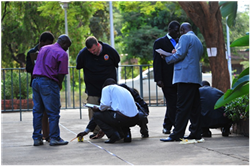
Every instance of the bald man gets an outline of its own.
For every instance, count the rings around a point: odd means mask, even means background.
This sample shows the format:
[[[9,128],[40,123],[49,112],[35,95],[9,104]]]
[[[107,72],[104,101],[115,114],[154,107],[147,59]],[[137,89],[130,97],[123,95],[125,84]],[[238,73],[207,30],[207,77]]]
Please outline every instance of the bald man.
[[[49,126],[50,134],[49,132],[50,142],[50,146],[59,145],[65,145],[69,143],[60,138],[59,120],[60,116],[60,89],[62,89],[62,83],[65,75],[68,74],[68,55],[66,52],[71,45],[71,39],[66,35],[61,35],[55,44],[45,46],[40,49],[33,72],[33,76],[34,78],[32,82],[33,96],[34,107],[33,108],[33,127],[34,129],[32,137],[34,141],[34,146],[43,145],[41,132],[42,126],[41,120],[42,118],[44,108],[49,118]]]
[[[193,139],[201,139],[201,128],[200,121],[201,109],[199,89],[202,80],[201,76],[200,64],[199,62],[203,53],[203,47],[201,42],[197,36],[194,33],[190,24],[186,22],[180,25],[180,32],[181,36],[175,50],[171,53],[164,57],[167,64],[174,63],[174,69],[173,84],[177,84],[177,109],[175,121],[175,127],[172,134],[169,135],[169,137],[160,140],[164,142],[176,141],[180,141],[180,138]],[[191,132],[189,136],[185,137],[184,138],[185,130],[189,119],[193,128],[189,128],[190,132]]]

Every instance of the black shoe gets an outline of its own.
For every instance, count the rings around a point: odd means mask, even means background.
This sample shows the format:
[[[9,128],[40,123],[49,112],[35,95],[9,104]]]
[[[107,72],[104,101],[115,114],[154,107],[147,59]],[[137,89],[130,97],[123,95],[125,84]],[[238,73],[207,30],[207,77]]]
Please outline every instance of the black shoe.
[[[208,131],[202,133],[202,137],[212,137],[211,131],[208,130]]]
[[[230,133],[230,129],[225,127],[223,127],[222,130],[222,136],[227,137],[228,137]]]
[[[199,136],[201,137],[196,137],[192,135],[188,135],[190,136],[184,137],[184,139],[194,139],[199,140],[203,137]]]
[[[89,138],[92,139],[97,139],[97,137],[95,137],[97,134],[98,133],[94,133],[90,135]],[[96,138],[93,138],[94,137]]]
[[[124,142],[131,142],[131,132],[129,130],[128,132],[124,138]]]
[[[161,141],[166,142],[180,141],[180,139],[174,139],[170,137],[165,138],[159,140]]]
[[[141,134],[141,137],[144,138],[148,138],[149,136],[149,134],[147,133],[145,134]]]
[[[110,139],[104,142],[107,143],[115,143],[115,142],[120,140],[121,139],[118,133],[117,132],[113,134],[111,138],[110,136]]]
[[[171,133],[170,130],[168,130],[164,128],[163,127],[162,133],[165,134],[170,134]]]

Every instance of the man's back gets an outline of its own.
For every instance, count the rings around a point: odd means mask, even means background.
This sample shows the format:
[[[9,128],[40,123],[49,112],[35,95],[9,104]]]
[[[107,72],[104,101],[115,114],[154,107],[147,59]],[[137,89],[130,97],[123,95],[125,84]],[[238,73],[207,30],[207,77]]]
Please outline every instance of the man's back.
[[[173,83],[192,83],[201,84],[201,75],[200,64],[199,62],[201,58],[203,52],[203,48],[202,44],[198,38],[194,33],[194,32],[191,31],[187,33],[183,35],[182,35],[177,46],[176,47],[176,51],[178,51],[174,55],[171,61],[175,62],[174,69],[174,76]]]
[[[111,110],[118,111],[127,116],[131,117],[135,116],[138,112],[138,111],[133,98],[129,91],[126,89],[117,85],[111,85],[104,87],[102,91],[101,102],[100,106],[102,109],[103,105],[105,107],[109,106]]]
[[[204,116],[210,111],[213,111],[214,110],[214,106],[217,101],[224,93],[221,91],[215,88],[208,86],[204,86],[200,88],[199,87],[200,94],[200,98],[202,110],[201,114]]]
[[[232,121],[225,116],[224,115],[224,111],[225,107],[221,107],[215,110],[214,111],[214,106],[217,101],[224,93],[221,91],[215,88],[208,86],[204,86],[200,88],[199,89],[200,93],[201,111],[201,125],[204,131],[203,130],[203,135],[211,137],[211,133],[212,132],[208,131],[208,128],[214,128],[223,127],[222,134],[224,136],[228,136],[230,132],[229,133],[229,129],[231,125]]]
[[[66,52],[62,49],[58,43],[55,43],[55,44],[42,47],[37,57],[36,64],[34,67],[33,74],[35,76],[45,76],[57,82],[59,82],[58,79],[58,74],[68,74],[68,56]]]

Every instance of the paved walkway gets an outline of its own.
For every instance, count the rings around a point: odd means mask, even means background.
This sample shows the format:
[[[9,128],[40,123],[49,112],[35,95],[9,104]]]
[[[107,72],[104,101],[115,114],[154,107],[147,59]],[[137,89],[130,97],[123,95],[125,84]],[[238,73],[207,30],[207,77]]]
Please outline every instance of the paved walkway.
[[[77,142],[77,140],[71,142],[65,146],[49,146],[48,142],[42,146],[34,147],[32,137],[32,112],[26,112],[22,113],[22,121],[20,121],[20,113],[2,113],[1,124],[2,137],[1,138],[1,164],[4,165],[249,165],[249,138],[241,135],[232,134],[228,137],[222,137],[220,129],[212,129],[212,138],[205,138],[205,142],[201,143],[184,145],[177,142],[162,142],[158,140],[167,136],[162,133],[162,123],[165,112],[165,107],[150,107],[149,124],[149,138],[141,139],[138,125],[132,128],[132,143],[124,143],[120,141],[114,144],[105,144],[106,136],[98,140],[90,140],[86,135],[84,142]],[[61,110],[60,126],[61,136],[63,139],[69,141],[75,137],[77,133],[84,130],[88,122],[87,109],[82,109],[82,119],[80,119],[80,111],[77,109],[70,109],[66,110]],[[190,133],[186,130],[186,136]]]

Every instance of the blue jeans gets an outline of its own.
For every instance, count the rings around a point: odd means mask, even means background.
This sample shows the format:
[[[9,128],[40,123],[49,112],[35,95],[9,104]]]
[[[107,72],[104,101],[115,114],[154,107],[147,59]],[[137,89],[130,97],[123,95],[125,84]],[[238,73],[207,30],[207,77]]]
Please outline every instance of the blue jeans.
[[[43,111],[45,110],[48,116],[49,120],[49,127],[50,133],[49,135],[51,139],[56,139],[56,140],[60,139],[60,131],[59,127],[60,109],[61,105],[60,104],[60,89],[58,84],[54,81],[46,77],[36,77],[32,82],[33,96],[33,100],[34,104],[33,109],[33,128],[34,130],[32,138],[35,139],[41,139],[42,137],[41,131],[42,129],[42,121]]]

